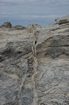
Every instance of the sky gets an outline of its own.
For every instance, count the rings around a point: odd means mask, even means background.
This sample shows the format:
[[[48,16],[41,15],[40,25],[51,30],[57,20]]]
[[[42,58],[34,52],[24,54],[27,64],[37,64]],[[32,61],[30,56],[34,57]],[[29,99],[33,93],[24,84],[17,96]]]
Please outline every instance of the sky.
[[[55,20],[57,18],[64,16],[69,15],[69,0],[0,0],[0,24],[1,26],[4,22],[8,21],[8,22],[10,21],[14,27],[14,25],[20,25],[27,26],[29,24],[37,24],[45,26],[46,25],[53,23],[55,23],[54,19]]]

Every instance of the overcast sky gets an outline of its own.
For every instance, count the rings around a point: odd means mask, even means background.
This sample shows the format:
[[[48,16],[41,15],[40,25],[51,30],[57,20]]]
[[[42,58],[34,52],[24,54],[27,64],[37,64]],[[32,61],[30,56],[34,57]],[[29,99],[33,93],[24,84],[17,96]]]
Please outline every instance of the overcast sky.
[[[69,0],[0,0],[0,26],[3,22],[8,21],[9,21],[14,25],[19,24],[23,25],[27,25],[32,23],[36,23],[42,25],[46,25],[54,22],[54,19],[60,17],[64,16],[69,15]]]

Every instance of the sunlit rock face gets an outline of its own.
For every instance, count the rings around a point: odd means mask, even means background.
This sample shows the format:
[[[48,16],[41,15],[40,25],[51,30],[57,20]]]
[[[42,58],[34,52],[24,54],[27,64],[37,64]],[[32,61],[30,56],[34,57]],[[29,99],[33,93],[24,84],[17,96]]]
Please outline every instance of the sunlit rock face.
[[[2,25],[0,28],[0,105],[69,105],[69,16],[68,16],[57,19],[55,24],[51,24],[47,26],[41,26],[36,24],[30,25],[27,27],[23,28],[23,26],[20,26],[20,25],[14,28],[10,22],[8,27],[6,27]],[[6,22],[7,26],[8,25],[7,23],[9,22]]]

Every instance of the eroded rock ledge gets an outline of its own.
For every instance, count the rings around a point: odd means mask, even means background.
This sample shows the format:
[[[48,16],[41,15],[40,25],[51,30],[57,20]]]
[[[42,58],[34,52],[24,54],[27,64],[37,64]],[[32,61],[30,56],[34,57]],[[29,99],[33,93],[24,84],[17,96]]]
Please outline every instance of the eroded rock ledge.
[[[11,23],[7,22],[3,24],[0,28],[0,105],[69,105],[69,16],[68,16],[57,19],[55,24],[51,24],[47,26],[42,26],[35,24],[31,24],[27,27],[20,26],[20,25],[13,27]]]

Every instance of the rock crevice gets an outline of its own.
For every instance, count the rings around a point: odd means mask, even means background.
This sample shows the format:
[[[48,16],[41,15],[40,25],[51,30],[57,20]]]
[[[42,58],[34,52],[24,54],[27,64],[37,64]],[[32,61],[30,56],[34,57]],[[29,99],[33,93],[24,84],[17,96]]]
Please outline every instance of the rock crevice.
[[[69,105],[69,30],[69,16],[68,16],[57,19],[56,20],[56,24],[51,24],[47,26],[41,26],[36,24],[32,24],[25,28],[19,25],[13,28],[14,27],[10,24],[12,23],[4,23],[0,28],[0,105]]]

